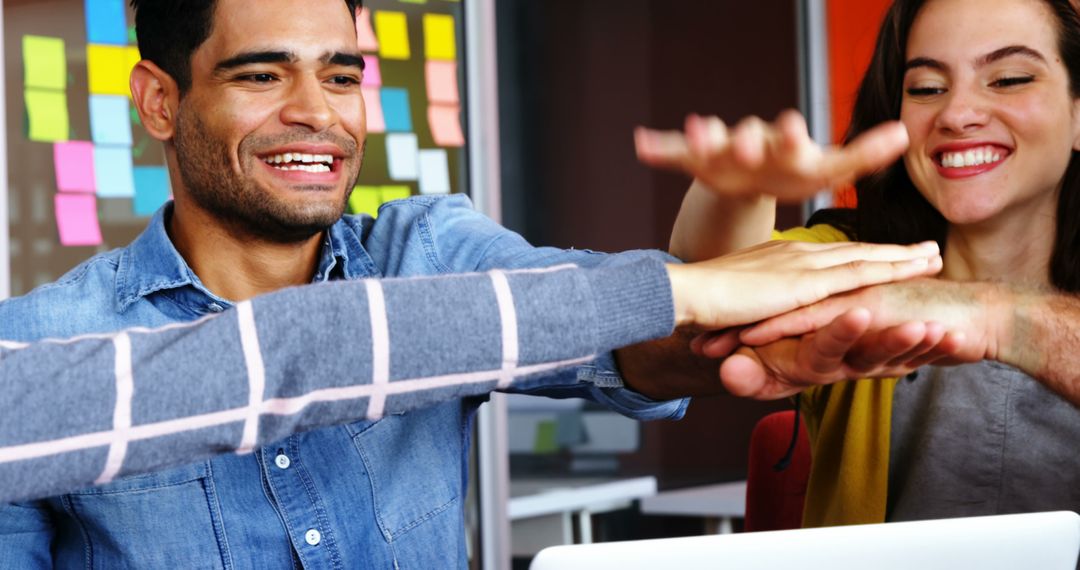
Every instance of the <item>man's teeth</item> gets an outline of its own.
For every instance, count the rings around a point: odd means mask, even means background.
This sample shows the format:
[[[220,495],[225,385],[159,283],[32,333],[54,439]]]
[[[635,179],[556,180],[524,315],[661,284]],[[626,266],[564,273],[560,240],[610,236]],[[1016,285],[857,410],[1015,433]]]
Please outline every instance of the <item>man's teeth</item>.
[[[941,166],[948,168],[958,168],[969,167],[998,162],[1004,158],[1005,154],[999,150],[993,147],[982,147],[965,150],[961,152],[946,152],[941,155]]]
[[[287,171],[301,171],[317,173],[324,172],[330,172],[334,160],[333,155],[294,153],[284,153],[263,158],[265,162],[279,169]]]

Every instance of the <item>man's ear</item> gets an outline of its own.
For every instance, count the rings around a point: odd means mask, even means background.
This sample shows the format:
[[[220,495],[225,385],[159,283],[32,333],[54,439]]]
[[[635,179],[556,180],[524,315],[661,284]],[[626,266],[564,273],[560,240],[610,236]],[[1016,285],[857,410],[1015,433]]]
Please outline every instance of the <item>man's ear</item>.
[[[141,60],[132,70],[130,78],[130,86],[133,96],[133,100],[144,128],[154,138],[163,141],[170,140],[174,134],[179,101],[179,91],[176,81],[168,74],[151,61]]]

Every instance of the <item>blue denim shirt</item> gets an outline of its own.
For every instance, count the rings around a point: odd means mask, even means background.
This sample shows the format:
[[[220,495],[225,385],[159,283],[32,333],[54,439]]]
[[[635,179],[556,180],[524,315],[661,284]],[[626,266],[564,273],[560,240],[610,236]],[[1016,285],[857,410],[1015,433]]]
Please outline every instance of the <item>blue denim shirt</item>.
[[[472,418],[482,399],[447,401],[415,412],[298,434],[247,455],[227,455],[173,470],[118,480],[107,485],[41,501],[0,508],[0,568],[62,567],[323,568],[437,568],[466,565],[462,503],[466,490],[468,446]],[[465,197],[417,198],[385,205],[378,219],[346,216],[328,231],[315,281],[382,276],[408,276],[573,263],[584,267],[623,262],[651,253],[605,254],[532,247],[520,237],[474,212]],[[92,258],[55,283],[0,305],[0,338],[23,341],[191,320],[232,306],[206,289],[174,248],[165,231],[166,206],[132,245]],[[687,401],[656,403],[623,387],[609,355],[575,371],[577,382],[555,376],[545,395],[587,397],[634,418],[648,419],[681,417]],[[185,448],[184,437],[175,437],[150,453],[176,453]],[[421,354],[394,354],[395,368],[425,357]],[[348,337],[333,346],[318,346],[311,350],[350,350]]]

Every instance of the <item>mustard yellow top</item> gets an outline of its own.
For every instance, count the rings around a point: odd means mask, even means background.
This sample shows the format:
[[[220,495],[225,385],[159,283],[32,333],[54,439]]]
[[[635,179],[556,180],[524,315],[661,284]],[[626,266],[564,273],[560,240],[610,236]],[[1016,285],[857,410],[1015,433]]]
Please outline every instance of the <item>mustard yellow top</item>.
[[[803,527],[813,527],[884,522],[887,496],[892,398],[897,379],[864,379],[811,388],[803,392],[800,405],[809,433],[812,461],[803,515]],[[823,243],[849,241],[844,233],[829,225],[817,225],[810,228],[798,228],[782,232],[774,232],[774,239]]]

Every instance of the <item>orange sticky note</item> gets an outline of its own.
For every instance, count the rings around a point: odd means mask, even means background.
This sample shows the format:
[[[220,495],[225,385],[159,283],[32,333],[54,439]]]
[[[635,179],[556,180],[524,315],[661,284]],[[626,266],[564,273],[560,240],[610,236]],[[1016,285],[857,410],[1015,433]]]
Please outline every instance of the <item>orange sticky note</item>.
[[[460,103],[458,84],[457,63],[453,61],[440,61],[428,60],[426,64],[426,77],[428,97],[431,103],[442,103],[456,105]]]
[[[460,147],[464,145],[465,141],[460,122],[460,107],[456,105],[448,105],[432,104],[428,110],[428,118],[433,138],[436,144],[442,147]]]
[[[358,41],[358,46],[361,51],[375,52],[379,50],[379,42],[372,27],[371,18],[371,11],[367,8],[362,8],[357,17],[356,22]]]

